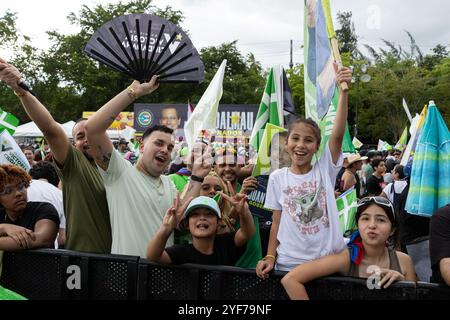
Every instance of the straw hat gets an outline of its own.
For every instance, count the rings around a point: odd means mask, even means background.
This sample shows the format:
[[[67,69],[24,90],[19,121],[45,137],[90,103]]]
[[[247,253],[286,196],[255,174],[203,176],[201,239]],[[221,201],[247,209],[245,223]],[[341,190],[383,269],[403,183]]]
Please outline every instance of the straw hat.
[[[354,163],[358,161],[360,161],[368,159],[369,158],[365,156],[363,157],[358,153],[354,153],[356,154],[352,154],[347,157],[348,164],[347,167]]]

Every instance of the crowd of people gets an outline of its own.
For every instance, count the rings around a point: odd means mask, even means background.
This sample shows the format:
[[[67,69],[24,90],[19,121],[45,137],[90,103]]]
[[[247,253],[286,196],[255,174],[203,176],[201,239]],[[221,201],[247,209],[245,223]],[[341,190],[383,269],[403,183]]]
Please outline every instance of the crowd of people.
[[[179,264],[188,263],[235,266],[255,269],[256,276],[266,280],[273,270],[287,271],[282,283],[291,298],[308,298],[303,284],[316,278],[336,273],[344,275],[367,278],[371,275],[371,266],[378,266],[381,287],[387,287],[397,280],[417,281],[413,260],[408,256],[407,247],[413,240],[429,234],[429,219],[410,215],[404,209],[408,187],[408,173],[398,162],[400,154],[394,151],[384,155],[374,151],[344,156],[341,151],[348,111],[348,91],[339,89],[339,101],[333,131],[321,155],[317,156],[321,142],[321,130],[312,119],[299,119],[289,125],[280,159],[287,165],[270,173],[264,207],[272,211],[271,232],[262,232],[259,218],[250,211],[246,196],[259,185],[251,175],[254,162],[242,162],[238,152],[225,148],[219,152],[201,138],[190,150],[178,147],[173,131],[166,122],[153,126],[143,134],[139,148],[139,157],[130,159],[126,141],[121,140],[115,145],[105,133],[118,114],[137,99],[158,89],[159,85],[157,75],[145,84],[136,81],[109,101],[90,118],[77,121],[73,129],[73,142],[69,140],[47,109],[37,98],[19,86],[22,76],[15,67],[0,59],[0,80],[14,91],[29,116],[44,134],[48,147],[38,160],[35,151],[26,145],[23,150],[32,168],[29,172],[10,164],[0,165],[0,250],[20,250],[44,247],[105,254],[135,255],[162,264]],[[445,206],[431,220],[430,247],[434,281],[450,284],[450,206]],[[339,225],[336,197],[351,188],[355,188],[359,199],[356,216],[356,230],[345,239]],[[336,82],[350,84],[352,73],[350,69],[336,66]],[[173,162],[174,154],[183,158],[182,162]]]

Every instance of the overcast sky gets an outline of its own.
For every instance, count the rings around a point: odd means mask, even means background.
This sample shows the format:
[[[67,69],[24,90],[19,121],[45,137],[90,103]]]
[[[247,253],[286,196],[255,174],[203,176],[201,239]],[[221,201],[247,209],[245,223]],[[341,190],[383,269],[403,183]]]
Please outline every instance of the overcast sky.
[[[242,53],[254,52],[256,58],[266,67],[277,64],[289,65],[289,39],[294,40],[294,63],[303,63],[303,54],[300,46],[303,41],[303,0],[154,0],[153,4],[159,7],[170,5],[175,9],[181,10],[186,18],[181,26],[189,31],[193,43],[199,49],[206,46],[218,45],[222,43],[237,40]],[[336,29],[336,12],[341,11],[351,11],[360,43],[365,43],[377,48],[384,45],[379,39],[383,38],[409,49],[409,39],[404,30],[410,31],[423,51],[427,53],[437,44],[450,45],[450,24],[448,16],[450,9],[450,1],[438,0],[374,0],[370,1],[358,0],[330,0]],[[82,5],[117,3],[117,1],[99,0],[95,1],[85,0],[41,0],[37,1],[25,0],[0,0],[0,16],[8,9],[18,14],[17,24],[21,33],[32,37],[34,46],[45,48],[50,44],[44,31],[55,29],[64,33],[78,32],[76,26],[71,26],[65,17],[71,12],[78,12]]]

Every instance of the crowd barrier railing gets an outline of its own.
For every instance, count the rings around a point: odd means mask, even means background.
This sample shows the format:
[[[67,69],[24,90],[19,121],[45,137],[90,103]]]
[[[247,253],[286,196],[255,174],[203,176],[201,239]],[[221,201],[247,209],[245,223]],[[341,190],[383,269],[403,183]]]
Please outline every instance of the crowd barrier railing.
[[[273,272],[268,279],[262,280],[256,277],[254,270],[223,266],[186,265],[180,266],[162,266],[134,256],[92,254],[65,250],[40,249],[21,252],[5,252],[3,259],[3,270],[0,280],[0,284],[32,300],[237,300],[252,300],[259,301],[284,300],[289,299],[280,281],[285,272]],[[333,276],[314,280],[306,286],[310,298],[316,300],[450,300],[450,288],[433,283],[415,282],[397,282],[387,289],[377,290],[370,290],[366,279],[337,276]]]

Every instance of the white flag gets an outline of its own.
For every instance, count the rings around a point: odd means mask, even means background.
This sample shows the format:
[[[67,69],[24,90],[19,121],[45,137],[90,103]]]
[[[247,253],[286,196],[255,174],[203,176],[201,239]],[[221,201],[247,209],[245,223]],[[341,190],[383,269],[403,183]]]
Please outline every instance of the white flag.
[[[8,131],[4,130],[0,135],[0,164],[7,164],[9,163],[17,166],[23,168],[27,173],[31,168],[27,159],[18,145],[14,139]]]
[[[403,97],[403,107],[405,111],[410,122],[411,124],[412,122],[412,117],[407,104],[405,99]]]
[[[224,59],[219,69],[209,85],[209,86],[196,106],[190,118],[185,124],[184,128],[186,140],[188,144],[189,150],[192,150],[196,138],[201,130],[209,130],[214,131],[216,127],[217,116],[219,104],[223,93],[223,81],[227,60]]]

